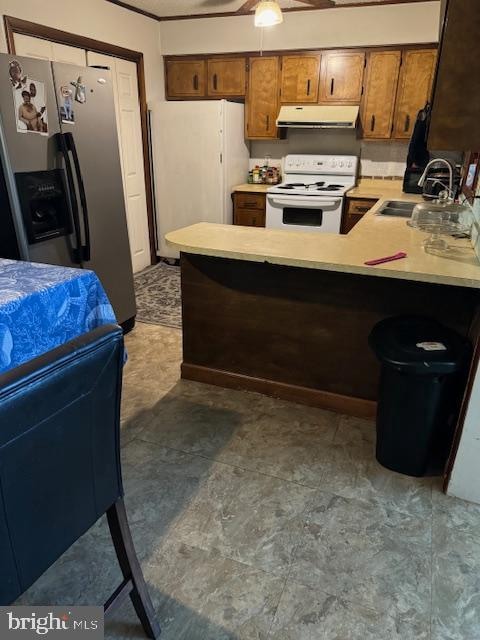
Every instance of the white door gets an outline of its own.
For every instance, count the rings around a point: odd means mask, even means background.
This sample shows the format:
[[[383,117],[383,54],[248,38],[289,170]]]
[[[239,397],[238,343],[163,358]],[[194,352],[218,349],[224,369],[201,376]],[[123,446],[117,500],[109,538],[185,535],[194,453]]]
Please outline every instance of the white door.
[[[88,51],[87,57],[89,66],[109,66],[113,75],[115,105],[123,180],[133,271],[137,272],[151,264],[144,167],[140,108],[138,90],[137,68],[136,63]]]
[[[86,52],[84,49],[51,42],[47,40],[19,34],[15,34],[14,38],[16,55],[24,56],[65,63],[74,64],[81,66],[86,66]]]

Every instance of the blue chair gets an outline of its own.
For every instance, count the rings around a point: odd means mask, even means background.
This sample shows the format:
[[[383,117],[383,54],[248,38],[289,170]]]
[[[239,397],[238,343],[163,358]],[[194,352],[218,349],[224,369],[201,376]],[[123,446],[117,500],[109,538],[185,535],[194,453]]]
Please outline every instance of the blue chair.
[[[133,544],[124,507],[120,457],[120,409],[124,347],[122,329],[115,325],[105,325],[0,376],[0,605],[9,605],[33,584],[40,575],[105,513],[124,580],[104,605],[106,617],[129,595],[147,636],[158,639],[160,631]]]

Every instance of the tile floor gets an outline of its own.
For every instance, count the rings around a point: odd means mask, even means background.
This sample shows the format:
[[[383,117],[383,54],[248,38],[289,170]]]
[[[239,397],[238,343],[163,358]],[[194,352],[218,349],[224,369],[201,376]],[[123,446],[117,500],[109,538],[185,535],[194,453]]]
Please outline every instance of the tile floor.
[[[124,478],[127,507],[133,535],[165,640],[478,640],[480,636],[480,507],[443,496],[437,480],[416,480],[386,471],[374,461],[372,423],[247,393],[237,392],[179,380],[180,331],[141,323],[127,339],[130,359],[126,368],[122,425]],[[102,603],[121,578],[103,519],[75,544],[20,600],[29,604]],[[144,637],[130,604],[125,605],[105,627],[108,639]]]

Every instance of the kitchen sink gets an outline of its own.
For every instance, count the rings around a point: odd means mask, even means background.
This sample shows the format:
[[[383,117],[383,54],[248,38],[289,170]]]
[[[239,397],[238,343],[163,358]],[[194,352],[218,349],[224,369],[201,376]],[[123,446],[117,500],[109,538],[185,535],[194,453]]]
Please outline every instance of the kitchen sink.
[[[386,201],[382,206],[378,212],[378,215],[382,215],[407,218],[410,218],[417,203],[406,202],[402,201]]]

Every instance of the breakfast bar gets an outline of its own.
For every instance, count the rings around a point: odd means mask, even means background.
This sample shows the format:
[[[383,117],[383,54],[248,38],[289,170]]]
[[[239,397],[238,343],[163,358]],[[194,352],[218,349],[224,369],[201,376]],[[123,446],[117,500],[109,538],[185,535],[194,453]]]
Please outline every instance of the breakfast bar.
[[[348,235],[306,233],[201,223],[167,234],[167,241],[181,252],[183,314],[183,352],[182,377],[232,388],[252,390],[357,416],[373,416],[376,408],[379,367],[368,346],[368,335],[376,323],[387,317],[404,314],[429,316],[473,340],[480,285],[480,265],[468,239],[452,239],[453,248],[443,255],[428,255],[421,246],[425,234],[407,226],[405,219],[395,219],[377,215],[386,197],[379,197],[378,202]],[[395,254],[401,250],[408,254],[405,259],[374,266],[364,265],[367,260]],[[403,196],[403,199],[416,201],[416,196]]]

